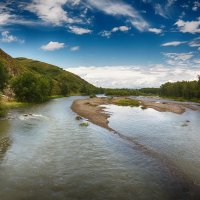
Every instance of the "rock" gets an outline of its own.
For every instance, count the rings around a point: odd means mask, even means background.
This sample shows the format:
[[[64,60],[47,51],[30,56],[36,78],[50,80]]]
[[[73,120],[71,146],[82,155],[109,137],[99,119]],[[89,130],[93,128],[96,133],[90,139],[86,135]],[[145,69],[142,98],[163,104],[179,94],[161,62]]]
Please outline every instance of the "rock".
[[[81,120],[84,119],[80,116],[76,116],[76,120]]]

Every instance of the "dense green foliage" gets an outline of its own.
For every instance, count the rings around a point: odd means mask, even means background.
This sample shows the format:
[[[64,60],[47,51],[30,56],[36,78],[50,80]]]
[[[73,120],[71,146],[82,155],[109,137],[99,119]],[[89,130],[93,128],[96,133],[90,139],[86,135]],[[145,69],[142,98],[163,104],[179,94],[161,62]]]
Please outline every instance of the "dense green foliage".
[[[84,94],[86,95],[98,92],[98,88],[97,88],[91,84],[90,84],[76,75],[56,66],[52,65],[46,63],[24,58],[18,58],[16,59],[22,66],[26,66],[26,68],[30,70],[33,74],[37,74],[48,77],[52,82],[52,95],[60,95],[67,96],[71,94]]]
[[[17,100],[24,102],[42,102],[46,101],[51,94],[51,89],[52,91],[50,80],[43,76],[38,76],[31,73],[25,73],[13,79],[12,83],[12,87],[15,93]]]
[[[86,81],[82,79],[78,76],[63,69],[56,66],[52,65],[46,63],[24,58],[13,58],[0,49],[0,89],[1,91],[4,87],[9,88],[8,92],[12,93],[13,90],[16,95],[17,100],[21,101],[32,102],[42,102],[48,99],[49,96],[57,96],[80,95],[89,95],[103,92],[101,88],[97,88],[91,84]],[[10,85],[12,89],[10,91]]]
[[[1,93],[0,95],[0,117],[4,117],[6,115],[7,111],[7,110],[4,104],[2,103],[1,98]]]
[[[106,95],[117,96],[130,96],[145,95],[159,95],[159,90],[161,89],[157,88],[143,88],[141,89],[105,89],[105,93]]]
[[[199,99],[200,97],[200,76],[198,81],[186,81],[171,83],[170,82],[163,84],[160,88],[160,95],[165,97],[182,98],[190,100],[193,99]]]
[[[151,95],[159,95],[160,91],[160,88],[143,88],[138,90],[141,94],[146,95],[144,94]]]
[[[136,106],[136,107],[140,105],[139,101],[132,99],[122,99],[114,101],[114,105],[115,104],[119,106],[129,106],[133,107]]]
[[[6,115],[7,111],[6,107],[2,104],[1,99],[0,101],[0,117],[4,117]]]
[[[4,89],[8,80],[8,73],[3,64],[3,63],[0,62],[0,91]]]
[[[138,90],[134,89],[106,89],[105,92],[106,95],[115,96],[127,96],[134,95],[138,95],[140,94]]]

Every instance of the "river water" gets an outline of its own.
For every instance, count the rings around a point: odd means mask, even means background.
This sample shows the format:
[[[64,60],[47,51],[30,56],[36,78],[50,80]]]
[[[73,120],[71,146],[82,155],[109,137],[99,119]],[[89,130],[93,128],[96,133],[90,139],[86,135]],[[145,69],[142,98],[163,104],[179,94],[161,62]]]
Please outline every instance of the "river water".
[[[181,115],[158,112],[152,109],[143,110],[140,108],[120,107],[112,105],[106,106],[106,110],[112,114],[109,120],[110,126],[125,137],[121,137],[91,123],[88,127],[80,127],[80,121],[75,120],[76,114],[71,111],[70,106],[75,99],[86,98],[84,97],[70,97],[68,98],[56,99],[41,105],[18,109],[11,112],[12,119],[4,120],[0,120],[0,200],[43,200],[47,199],[80,200],[147,200],[200,199],[200,158],[199,154],[200,150],[200,111],[187,111]],[[25,116],[23,115],[31,113],[31,115]]]

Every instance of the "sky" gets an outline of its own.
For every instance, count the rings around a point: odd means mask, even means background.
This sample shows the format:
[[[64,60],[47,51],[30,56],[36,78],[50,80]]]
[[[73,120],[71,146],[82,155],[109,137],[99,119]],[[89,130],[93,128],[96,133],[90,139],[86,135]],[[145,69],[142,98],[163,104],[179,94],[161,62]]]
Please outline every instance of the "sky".
[[[9,54],[14,57],[26,57],[42,61],[59,66],[78,75],[97,86],[116,88],[129,88],[158,87],[162,84],[169,81],[194,80],[200,72],[200,0],[0,0],[0,47]]]

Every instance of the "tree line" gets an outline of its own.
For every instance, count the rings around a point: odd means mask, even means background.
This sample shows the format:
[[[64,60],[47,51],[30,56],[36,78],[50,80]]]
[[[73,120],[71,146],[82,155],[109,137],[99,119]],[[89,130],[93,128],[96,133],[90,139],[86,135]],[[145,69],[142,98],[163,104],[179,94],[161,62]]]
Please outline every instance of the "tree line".
[[[162,85],[161,84],[160,91],[160,95],[165,97],[182,98],[190,100],[195,99],[199,99],[200,97],[200,76],[198,76],[198,80],[196,81],[180,81],[172,83],[168,82]]]

